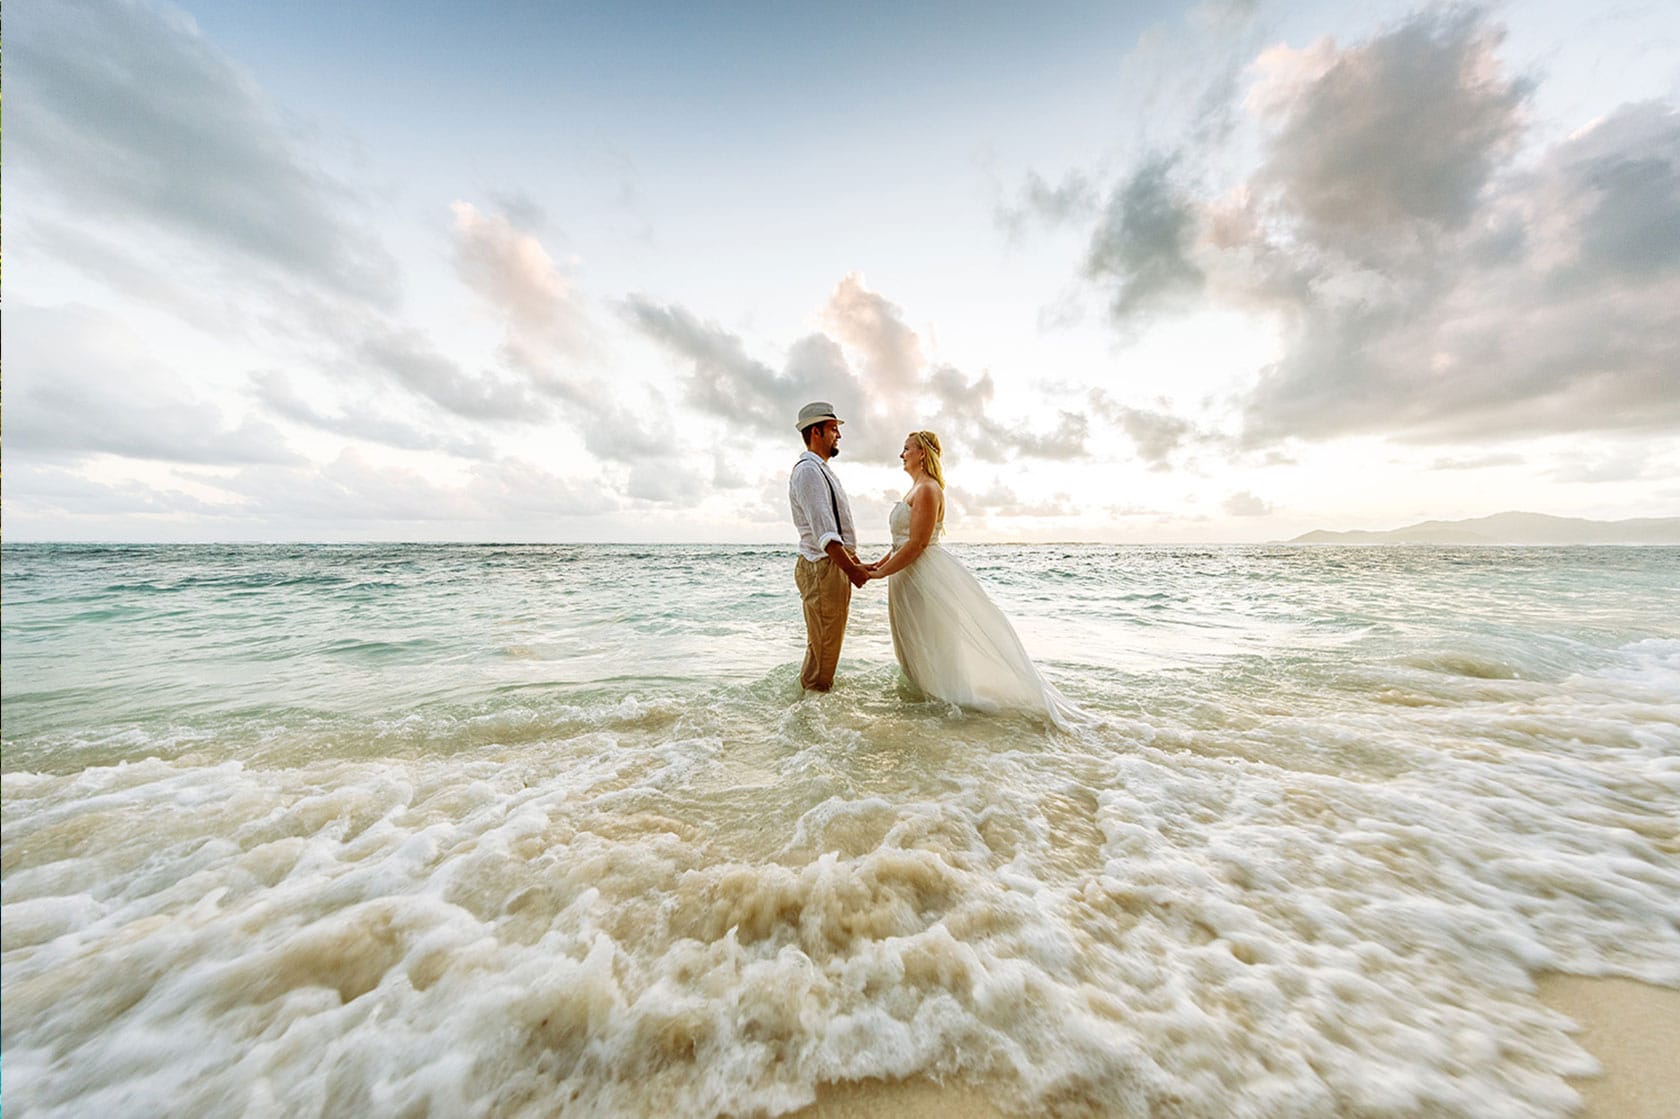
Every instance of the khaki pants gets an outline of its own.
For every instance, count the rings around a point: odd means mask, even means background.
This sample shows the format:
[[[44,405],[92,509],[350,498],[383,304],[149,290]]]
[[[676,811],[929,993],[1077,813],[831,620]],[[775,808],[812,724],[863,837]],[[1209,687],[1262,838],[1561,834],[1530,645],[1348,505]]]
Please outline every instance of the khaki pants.
[[[803,688],[826,691],[831,687],[838,661],[847,621],[852,585],[843,570],[829,557],[813,563],[801,556],[796,560],[795,579],[802,598],[808,641],[801,674]]]

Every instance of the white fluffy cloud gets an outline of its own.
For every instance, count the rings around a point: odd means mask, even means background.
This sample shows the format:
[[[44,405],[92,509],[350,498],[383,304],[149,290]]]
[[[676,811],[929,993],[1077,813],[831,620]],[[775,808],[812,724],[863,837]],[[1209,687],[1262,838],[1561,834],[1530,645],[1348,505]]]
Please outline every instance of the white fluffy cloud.
[[[516,227],[506,214],[485,214],[466,201],[453,203],[455,264],[459,278],[505,322],[504,354],[511,365],[532,375],[540,383],[563,384],[567,366],[591,350],[589,322],[570,281],[562,274],[537,237]]]
[[[679,307],[636,296],[626,301],[626,315],[643,333],[689,364],[684,378],[690,405],[729,421],[745,433],[790,437],[799,407],[812,400],[827,400],[848,423],[841,453],[866,462],[896,462],[905,432],[926,428],[937,430],[960,453],[995,462],[1019,456],[1067,460],[1085,456],[1086,419],[1077,411],[1064,411],[1049,429],[999,420],[993,400],[995,386],[990,373],[970,378],[955,367],[929,359],[920,335],[907,324],[902,310],[851,273],[839,282],[819,315],[826,330],[803,337],[790,348],[780,372],[749,354],[742,338]]]
[[[1272,505],[1247,490],[1231,494],[1223,503],[1224,512],[1237,517],[1250,517],[1263,516],[1272,512]]]
[[[165,231],[230,274],[256,269],[280,280],[319,286],[353,298],[389,306],[396,295],[390,258],[357,219],[353,194],[323,168],[254,81],[205,38],[187,15],[118,0],[57,0],[15,10],[6,28],[8,178],[74,209],[77,225],[102,224],[150,233]]]
[[[520,458],[473,465],[459,481],[442,481],[403,465],[378,462],[351,448],[320,466],[246,468],[231,476],[200,479],[224,490],[267,521],[285,524],[357,524],[372,526],[397,523],[474,525],[530,522],[534,517],[555,520],[604,513],[618,507],[618,499],[602,484],[559,477]]]
[[[1258,54],[1241,107],[1260,141],[1260,162],[1246,177],[1222,190],[1208,185],[1192,147],[1146,157],[1119,180],[1092,230],[1086,273],[1107,295],[1115,322],[1129,331],[1144,320],[1208,300],[1273,315],[1282,326],[1283,352],[1239,403],[1247,445],[1375,432],[1427,443],[1577,431],[1673,431],[1680,428],[1674,372],[1680,365],[1680,111],[1661,101],[1627,104],[1532,156],[1521,155],[1531,84],[1510,74],[1500,59],[1501,31],[1476,9],[1425,11],[1363,42],[1344,46],[1326,38],[1300,49],[1279,45]]]
[[[12,305],[7,312],[5,441],[8,452],[40,460],[68,460],[103,453],[144,460],[206,464],[273,463],[296,461],[277,428],[259,417],[232,415],[149,352],[144,341],[106,313],[84,307],[46,308]]]

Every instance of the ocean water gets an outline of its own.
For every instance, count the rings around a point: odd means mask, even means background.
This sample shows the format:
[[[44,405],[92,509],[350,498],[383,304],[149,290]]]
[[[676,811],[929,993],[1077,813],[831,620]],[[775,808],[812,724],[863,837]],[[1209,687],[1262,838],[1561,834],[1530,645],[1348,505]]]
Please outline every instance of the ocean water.
[[[1575,1099],[1564,1078],[1594,1067],[1532,985],[1541,970],[1618,975],[1680,987],[1680,549],[954,547],[1013,620],[1048,678],[1102,723],[1065,732],[1020,716],[977,716],[917,697],[897,677],[879,583],[858,592],[836,691],[802,697],[796,680],[803,639],[789,551],[765,547],[7,546],[3,553],[3,1050],[5,1111],[21,1116],[693,1116],[775,1114],[809,1101],[818,1082],[915,1076],[984,1079],[1002,1106],[1051,1116],[1563,1117]]]

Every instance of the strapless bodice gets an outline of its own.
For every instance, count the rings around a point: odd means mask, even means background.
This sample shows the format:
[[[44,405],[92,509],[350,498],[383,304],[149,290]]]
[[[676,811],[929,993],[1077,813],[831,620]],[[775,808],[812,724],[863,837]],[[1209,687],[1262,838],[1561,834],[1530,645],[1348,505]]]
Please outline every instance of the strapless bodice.
[[[892,544],[895,549],[903,546],[908,542],[911,520],[911,509],[907,502],[901,501],[894,505],[889,515],[889,529],[892,539]],[[943,533],[942,525],[936,525],[930,544],[938,544]]]

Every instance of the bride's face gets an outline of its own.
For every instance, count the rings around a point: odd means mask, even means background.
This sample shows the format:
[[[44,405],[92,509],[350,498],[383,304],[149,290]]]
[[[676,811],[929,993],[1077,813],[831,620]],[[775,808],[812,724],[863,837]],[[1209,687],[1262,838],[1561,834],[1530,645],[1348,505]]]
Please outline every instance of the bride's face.
[[[913,473],[917,470],[922,468],[925,453],[914,436],[908,436],[900,456],[901,462],[907,473]]]

